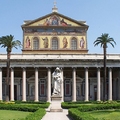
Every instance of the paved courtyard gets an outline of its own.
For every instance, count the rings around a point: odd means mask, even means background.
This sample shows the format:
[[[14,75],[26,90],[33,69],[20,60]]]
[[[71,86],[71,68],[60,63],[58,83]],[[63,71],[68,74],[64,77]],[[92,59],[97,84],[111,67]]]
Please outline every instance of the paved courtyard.
[[[63,112],[51,112],[47,111],[46,115],[41,119],[43,120],[71,120],[68,115],[68,110],[64,109],[63,108]]]

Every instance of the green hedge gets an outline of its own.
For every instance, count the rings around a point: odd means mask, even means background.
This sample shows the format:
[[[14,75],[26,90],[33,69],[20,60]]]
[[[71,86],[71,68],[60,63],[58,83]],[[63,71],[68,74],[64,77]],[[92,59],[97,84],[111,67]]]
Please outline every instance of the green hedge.
[[[24,104],[22,103],[27,104],[45,104],[50,102],[39,101],[35,102],[36,101],[15,101],[16,104]]]
[[[68,112],[69,114],[72,118],[74,120],[99,120],[95,118],[94,118],[88,114],[84,112],[80,112],[77,108],[71,108],[71,110],[70,108]]]
[[[1,101],[0,106],[5,105],[6,105],[10,106],[8,105],[12,106],[16,106],[20,107],[18,106],[29,107],[34,107],[37,108],[35,107],[44,108],[48,108],[50,104],[49,102],[36,102],[38,103],[34,102],[35,103],[29,102],[18,102],[20,103],[16,102],[2,102]]]
[[[62,108],[67,109],[72,108],[76,108],[82,105],[80,104],[78,104],[70,102],[62,102],[61,105]]]
[[[83,105],[77,108],[72,108],[68,110],[70,111],[68,111],[70,116],[76,120],[99,120],[95,118],[94,118],[87,113],[89,111],[100,110],[115,109],[120,109],[120,104],[95,104],[91,105],[84,105],[83,107]],[[104,120],[103,118],[102,120]]]
[[[34,113],[30,113],[26,118],[18,119],[21,120],[41,120],[42,118],[46,113],[45,109],[38,107],[40,106],[36,107],[34,104],[32,105],[33,104],[29,105],[13,104],[0,104],[0,109],[3,110],[14,110],[23,111],[32,112]]]
[[[12,110],[23,111],[34,112],[40,108],[41,107],[31,106],[23,105],[25,106],[21,105],[11,104],[0,104],[0,109],[3,110]]]
[[[100,110],[113,109],[120,109],[120,104],[98,104],[94,105],[90,105],[78,107],[78,110],[83,112],[96,110]]]
[[[103,105],[108,104],[118,104],[116,103],[120,104],[119,102],[115,101],[104,101],[106,102],[101,101],[97,102],[99,101],[89,101],[87,102],[83,101],[80,101],[76,102],[62,102],[61,107],[66,109],[75,108],[82,106],[96,105],[101,105],[105,104]]]
[[[26,118],[22,119],[19,120],[41,120],[46,113],[45,109],[41,108],[40,108],[32,114],[29,114]]]

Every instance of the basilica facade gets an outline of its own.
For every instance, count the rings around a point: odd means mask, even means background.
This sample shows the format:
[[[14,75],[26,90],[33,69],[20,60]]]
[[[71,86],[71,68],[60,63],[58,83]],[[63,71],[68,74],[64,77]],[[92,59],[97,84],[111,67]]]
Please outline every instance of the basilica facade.
[[[51,102],[51,96],[53,91],[52,82],[52,74],[58,66],[62,71],[62,75],[63,81],[61,84],[61,91],[62,101],[86,101],[93,100],[99,101],[103,100],[103,76],[104,72],[103,67],[103,54],[89,54],[88,52],[87,35],[87,31],[89,27],[85,21],[78,21],[57,12],[57,8],[54,6],[52,13],[46,15],[41,17],[34,20],[26,20],[22,26],[23,34],[23,48],[21,54],[12,54],[11,57],[10,73],[9,94],[11,101],[17,100],[28,101],[26,100],[41,101],[46,101]],[[106,100],[120,100],[120,54],[107,54],[107,66],[106,95]],[[6,90],[6,58],[7,58],[6,54],[0,54],[0,100],[5,100]]]

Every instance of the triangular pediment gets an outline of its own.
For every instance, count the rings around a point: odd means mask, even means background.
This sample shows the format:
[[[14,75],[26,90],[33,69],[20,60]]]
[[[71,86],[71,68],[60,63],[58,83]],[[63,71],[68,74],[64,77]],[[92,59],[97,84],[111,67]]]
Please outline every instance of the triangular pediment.
[[[53,13],[46,15],[37,19],[31,21],[29,20],[30,21],[25,21],[25,24],[21,26],[24,27],[31,27],[34,26],[32,27],[39,26],[76,26],[81,27],[79,26],[84,27],[89,27],[84,23],[86,22],[81,21],[77,21],[61,14],[54,12]]]

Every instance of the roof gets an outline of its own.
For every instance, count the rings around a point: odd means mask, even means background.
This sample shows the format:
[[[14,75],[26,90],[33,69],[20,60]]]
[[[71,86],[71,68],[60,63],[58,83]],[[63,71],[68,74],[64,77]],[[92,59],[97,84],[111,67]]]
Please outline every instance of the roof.
[[[85,20],[84,22],[82,21],[78,21],[64,15],[56,12],[53,12],[51,13],[41,17],[34,20],[23,21],[26,23],[21,26],[22,28],[25,27],[26,27],[36,22],[51,16],[54,15],[56,15],[62,17],[71,21],[75,23],[84,27],[88,27],[87,28],[90,26],[86,25]]]

